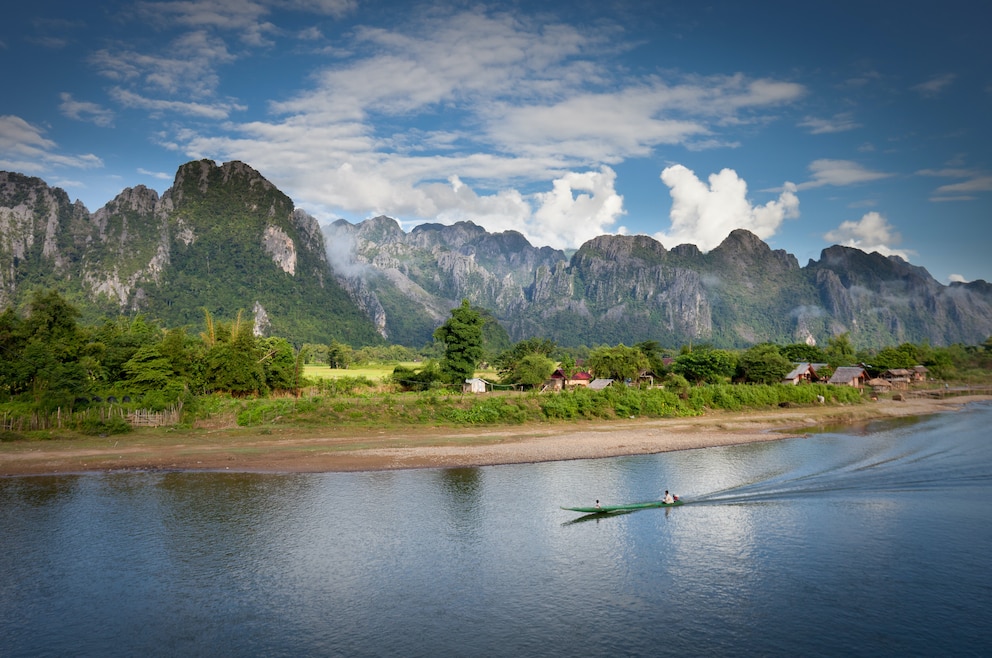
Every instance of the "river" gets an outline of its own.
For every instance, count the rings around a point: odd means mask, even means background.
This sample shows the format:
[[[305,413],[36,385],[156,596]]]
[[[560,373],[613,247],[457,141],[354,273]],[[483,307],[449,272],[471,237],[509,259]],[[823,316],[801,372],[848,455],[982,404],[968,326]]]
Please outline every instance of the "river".
[[[833,429],[798,439],[643,456],[463,469],[285,475],[169,472],[0,477],[0,656],[72,655],[77,656],[641,656],[990,655],[992,646],[992,404],[973,404],[957,412]],[[658,499],[666,488],[681,495],[686,506],[599,517],[584,517],[559,507]]]

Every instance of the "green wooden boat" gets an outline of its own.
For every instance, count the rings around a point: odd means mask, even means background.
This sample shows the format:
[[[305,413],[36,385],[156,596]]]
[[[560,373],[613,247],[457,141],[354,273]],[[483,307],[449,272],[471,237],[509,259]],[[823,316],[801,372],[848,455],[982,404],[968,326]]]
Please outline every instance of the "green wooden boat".
[[[611,506],[573,507],[560,507],[564,510],[578,512],[588,514],[604,514],[628,512],[634,511],[642,509],[679,506],[685,503],[681,500],[677,500],[672,503],[666,503],[659,500],[631,504]]]

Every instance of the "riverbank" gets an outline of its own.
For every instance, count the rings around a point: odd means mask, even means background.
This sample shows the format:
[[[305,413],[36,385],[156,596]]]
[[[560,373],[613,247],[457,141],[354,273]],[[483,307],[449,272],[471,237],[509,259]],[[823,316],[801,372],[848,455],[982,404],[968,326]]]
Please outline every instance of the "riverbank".
[[[992,400],[992,396],[967,396],[944,399],[881,400],[858,405],[832,405],[765,409],[736,412],[712,411],[700,417],[552,423],[476,428],[411,428],[398,431],[287,427],[260,431],[249,428],[174,430],[141,430],[128,435],[6,443],[0,444],[0,476],[134,470],[228,470],[238,472],[336,472],[459,467],[611,457],[777,440],[802,435],[811,428],[868,422],[877,419],[918,416],[953,411],[970,402]]]

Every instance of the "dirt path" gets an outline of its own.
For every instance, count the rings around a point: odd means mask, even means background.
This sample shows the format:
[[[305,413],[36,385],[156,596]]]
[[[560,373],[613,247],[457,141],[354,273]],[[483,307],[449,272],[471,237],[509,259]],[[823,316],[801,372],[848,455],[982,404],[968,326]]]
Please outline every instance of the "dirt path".
[[[414,428],[397,431],[326,428],[274,428],[265,434],[244,428],[173,431],[139,431],[129,435],[100,438],[0,443],[0,475],[16,475],[129,470],[228,470],[244,472],[313,472],[358,471],[438,467],[456,467],[578,459],[650,453],[772,440],[803,434],[804,428],[826,425],[858,423],[880,418],[928,415],[957,409],[967,402],[992,399],[986,395],[937,400],[882,401],[852,406],[820,406],[740,412],[711,412],[701,417],[653,420],[641,419],[459,429]]]

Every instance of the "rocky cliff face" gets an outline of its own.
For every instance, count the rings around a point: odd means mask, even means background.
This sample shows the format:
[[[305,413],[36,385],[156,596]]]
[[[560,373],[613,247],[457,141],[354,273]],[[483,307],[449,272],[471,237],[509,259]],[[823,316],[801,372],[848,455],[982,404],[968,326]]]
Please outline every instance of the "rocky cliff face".
[[[57,188],[50,188],[40,179],[9,172],[0,172],[0,305],[7,306],[18,302],[18,291],[22,282],[40,280],[48,276],[59,278],[79,278],[74,265],[86,250],[91,231],[91,218],[81,203],[71,203],[65,192]]]
[[[447,319],[451,309],[468,297],[475,305],[498,310],[501,320],[524,315],[527,302],[524,285],[532,282],[535,269],[564,260],[564,254],[555,250],[534,248],[517,232],[491,234],[471,222],[460,222],[450,226],[431,224],[417,226],[407,235],[391,217],[377,217],[355,225],[339,220],[326,228],[329,257],[344,286],[375,321],[381,333],[391,341],[418,346],[430,341],[433,330]]]
[[[679,245],[669,250],[648,236],[600,236],[584,244],[570,259],[561,251],[534,248],[518,233],[489,234],[467,221],[452,226],[422,225],[405,234],[394,220],[380,217],[354,225],[341,221],[327,228],[330,241],[349,246],[340,271],[350,271],[349,289],[377,311],[377,321],[389,339],[415,344],[430,338],[430,332],[463,297],[492,310],[515,341],[530,336],[550,337],[562,344],[634,343],[651,338],[669,346],[700,340],[726,346],[744,346],[764,341],[823,343],[831,336],[848,331],[858,346],[873,347],[925,340],[937,345],[953,342],[982,342],[992,331],[989,284],[943,287],[923,269],[904,262],[841,247],[824,250],[823,260],[801,268],[795,257],[782,250],[773,250],[749,231],[733,231],[719,247],[704,255],[694,245]]]
[[[885,257],[877,253],[867,254],[859,250],[841,246],[834,246],[822,251],[820,261],[810,263],[808,267],[815,282],[821,303],[830,313],[833,330],[849,330],[854,334],[876,334],[890,337],[890,343],[926,341],[937,346],[960,342],[974,344],[983,342],[982,334],[989,336],[992,313],[992,298],[989,294],[989,285],[983,281],[945,286],[936,281],[924,268],[912,265],[896,256]]]

